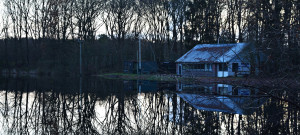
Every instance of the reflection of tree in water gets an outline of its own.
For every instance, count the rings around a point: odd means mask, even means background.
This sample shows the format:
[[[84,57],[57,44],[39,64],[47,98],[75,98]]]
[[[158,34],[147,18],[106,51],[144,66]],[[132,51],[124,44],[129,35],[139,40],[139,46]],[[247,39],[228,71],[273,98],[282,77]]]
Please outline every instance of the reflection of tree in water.
[[[25,91],[13,91],[7,86],[3,88],[8,90],[0,92],[0,109],[1,113],[0,118],[2,129],[1,134],[276,134],[280,133],[285,134],[298,134],[299,126],[299,110],[295,108],[289,103],[273,99],[268,100],[264,106],[260,108],[256,108],[256,111],[250,115],[229,114],[227,113],[198,110],[173,93],[167,93],[163,91],[143,93],[136,94],[137,92],[130,93],[112,84],[109,86],[99,83],[96,88],[95,82],[90,84],[83,89],[101,89],[108,92],[99,94],[86,92],[81,94],[77,91],[69,92],[49,90],[51,91],[31,91],[29,83],[18,81],[17,88]]]
[[[1,96],[4,96],[4,104],[1,104],[1,108],[5,108],[2,113],[3,119],[3,133],[18,134],[33,134],[31,133],[40,134],[44,133],[57,134],[65,134],[69,133],[84,134],[93,134],[98,132],[93,128],[92,119],[94,119],[95,113],[95,104],[97,100],[96,96],[92,94],[83,94],[83,104],[81,110],[79,107],[79,100],[78,96],[64,94],[53,92],[15,92],[9,93],[6,91],[1,93]]]
[[[166,127],[164,113],[161,112],[165,109],[163,98],[163,94],[155,93],[144,93],[139,96],[137,95],[130,95],[124,98],[124,93],[121,91],[115,95],[109,96],[105,101],[101,101],[101,105],[106,106],[104,119],[100,122],[104,125],[101,126],[104,134],[139,134],[156,133],[163,132]]]

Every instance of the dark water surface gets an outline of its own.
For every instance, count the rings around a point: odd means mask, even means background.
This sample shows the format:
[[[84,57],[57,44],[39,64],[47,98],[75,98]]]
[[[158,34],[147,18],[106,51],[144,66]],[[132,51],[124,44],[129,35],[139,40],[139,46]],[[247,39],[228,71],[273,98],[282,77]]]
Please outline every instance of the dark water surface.
[[[299,109],[288,102],[276,99],[264,94],[259,89],[252,89],[222,84],[193,84],[171,83],[142,81],[107,80],[95,77],[87,78],[24,78],[0,78],[0,134],[83,134],[87,135],[92,134],[295,134],[299,134],[300,126],[300,118]],[[287,96],[286,92],[281,92],[282,96]],[[298,99],[300,94],[294,95]]]

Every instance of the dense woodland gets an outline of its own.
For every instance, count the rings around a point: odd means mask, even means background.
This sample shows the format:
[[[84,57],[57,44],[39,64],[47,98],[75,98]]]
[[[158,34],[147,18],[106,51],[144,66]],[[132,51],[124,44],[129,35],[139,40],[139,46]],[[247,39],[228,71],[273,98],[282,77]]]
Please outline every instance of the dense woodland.
[[[160,62],[167,61],[173,61],[197,44],[204,43],[225,43],[248,42],[255,44],[256,48],[255,53],[264,52],[268,59],[259,66],[265,74],[272,75],[280,73],[279,75],[299,75],[299,58],[300,52],[299,48],[300,20],[300,3],[296,0],[271,0],[267,1],[257,0],[142,0],[4,0],[5,11],[3,13],[5,17],[1,20],[0,69],[5,70],[35,71],[48,74],[53,71],[60,74],[70,74],[79,72],[79,47],[78,38],[83,39],[83,65],[85,74],[94,74],[105,72],[122,71],[122,63],[126,60],[136,60],[138,43],[138,38],[142,38],[142,59]],[[98,34],[99,29],[105,29],[105,34]]]

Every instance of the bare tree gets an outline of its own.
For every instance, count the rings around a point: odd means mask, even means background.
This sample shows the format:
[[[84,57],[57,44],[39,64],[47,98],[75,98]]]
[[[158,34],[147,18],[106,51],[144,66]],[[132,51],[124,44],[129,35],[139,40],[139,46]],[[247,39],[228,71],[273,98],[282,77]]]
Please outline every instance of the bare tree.
[[[74,5],[75,11],[74,10],[75,16],[73,16],[77,19],[77,23],[76,25],[78,28],[78,33],[83,36],[84,39],[89,40],[94,40],[96,35],[96,33],[95,33],[97,28],[95,26],[96,20],[102,9],[101,10],[103,3],[102,5],[101,0],[77,0]]]

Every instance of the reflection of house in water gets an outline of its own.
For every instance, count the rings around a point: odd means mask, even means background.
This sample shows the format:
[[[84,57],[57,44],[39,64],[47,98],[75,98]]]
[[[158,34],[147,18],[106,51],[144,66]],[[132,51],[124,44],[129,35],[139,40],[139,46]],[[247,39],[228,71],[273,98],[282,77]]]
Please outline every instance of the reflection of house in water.
[[[258,89],[251,89],[235,86],[223,84],[205,84],[201,85],[189,84],[183,84],[177,83],[177,90],[180,92],[176,94],[187,103],[194,107],[195,109],[209,111],[223,112],[227,113],[242,114],[250,114],[254,112],[256,108],[260,107],[267,99],[264,95],[260,95]]]
[[[258,94],[259,91],[256,89],[252,89],[236,86],[229,85],[225,84],[186,84],[179,82],[178,82],[176,86],[176,90],[178,91],[192,93],[201,93],[210,94],[229,95],[234,95],[245,96],[249,95]]]
[[[176,86],[176,90],[179,91],[183,91],[195,93],[203,92],[208,93],[214,92],[213,90],[215,86],[214,84],[184,84],[180,82],[178,82]]]
[[[221,95],[231,95],[244,96],[248,96],[257,94],[260,92],[256,89],[252,89],[236,86],[229,85],[225,84],[217,84],[216,89],[216,93],[220,94]]]
[[[248,97],[242,96],[243,97],[233,96],[226,96],[206,95],[196,94],[178,93],[177,95],[185,101],[196,109],[201,110],[210,111],[221,112],[239,114],[243,114],[248,115],[246,114],[251,114],[265,102],[266,102],[267,98],[265,97],[254,97],[246,96]]]

